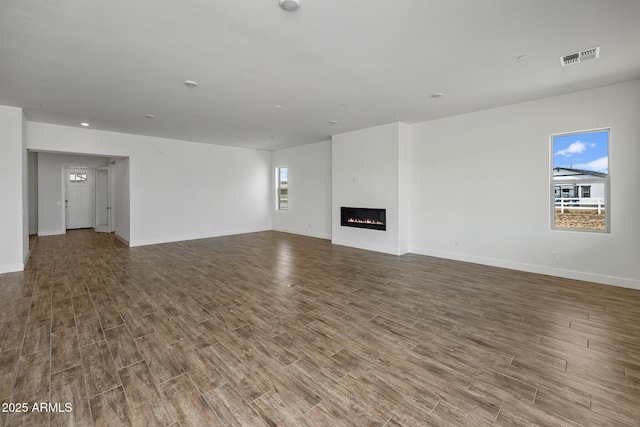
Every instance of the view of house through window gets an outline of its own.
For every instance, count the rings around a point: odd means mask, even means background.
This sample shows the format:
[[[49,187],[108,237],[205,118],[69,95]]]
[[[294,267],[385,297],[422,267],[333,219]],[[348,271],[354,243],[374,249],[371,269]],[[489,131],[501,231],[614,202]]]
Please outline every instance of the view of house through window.
[[[586,230],[597,231],[608,231],[609,223],[609,128],[589,131],[561,134],[551,136],[551,146],[553,157],[552,175],[553,195],[552,200],[553,228],[560,229]]]
[[[288,167],[276,167],[276,176],[277,186],[276,190],[277,194],[276,204],[277,206],[277,210],[281,210],[285,211],[288,210]]]

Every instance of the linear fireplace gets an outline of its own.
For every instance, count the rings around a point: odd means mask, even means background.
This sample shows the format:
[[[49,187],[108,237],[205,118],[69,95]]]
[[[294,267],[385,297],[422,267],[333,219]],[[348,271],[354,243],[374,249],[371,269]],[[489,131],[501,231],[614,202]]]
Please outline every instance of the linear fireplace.
[[[341,207],[341,226],[371,229],[375,230],[386,231],[386,209],[363,208],[349,207]]]

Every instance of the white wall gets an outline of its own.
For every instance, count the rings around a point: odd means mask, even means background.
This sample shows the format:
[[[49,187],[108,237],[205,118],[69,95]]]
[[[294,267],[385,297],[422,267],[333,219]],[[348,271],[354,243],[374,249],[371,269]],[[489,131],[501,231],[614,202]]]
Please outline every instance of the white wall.
[[[26,192],[26,162],[26,152],[23,146],[23,115],[20,108],[0,106],[0,273],[23,270],[28,252],[28,236],[23,236],[27,232],[28,224],[24,224],[24,217],[28,214],[23,196]]]
[[[412,252],[640,289],[640,227],[638,220],[640,204],[640,81],[627,83],[412,125],[410,131],[411,182],[413,186],[410,204],[410,248]],[[611,126],[610,161],[611,201],[611,234],[552,230],[550,224],[550,134],[590,129]],[[550,258],[551,251],[557,252],[557,259]]]
[[[121,159],[116,159],[112,169],[113,177],[113,188],[112,201],[113,199],[112,219],[115,233],[126,242],[130,242],[130,201],[129,178],[129,158],[123,158]]]
[[[27,263],[30,255],[29,240],[29,202],[28,193],[29,186],[28,163],[28,152],[26,146],[26,120],[23,113],[21,111],[21,176],[22,222],[22,246],[23,268]]]
[[[38,153],[29,151],[28,154],[28,183],[29,225],[29,234],[37,234],[38,230]]]
[[[270,190],[271,152],[217,146],[190,142],[30,122],[26,124],[28,132],[28,148],[32,150],[86,154],[110,157],[129,157],[130,224],[129,245],[134,246],[265,230],[271,229],[270,214]]]
[[[410,127],[406,124],[402,123],[398,123],[398,176],[397,189],[398,197],[397,201],[398,207],[398,254],[404,254],[409,252],[409,245],[410,225],[409,210],[411,199],[411,192],[413,188],[410,181]]]
[[[327,237],[328,220],[331,224],[331,238],[338,244],[357,242],[358,246],[390,253],[401,252],[404,238],[411,252],[640,289],[640,227],[637,221],[640,203],[640,81],[626,83],[412,125],[397,123],[335,136],[333,142],[282,150],[272,153],[36,123],[27,123],[28,149],[127,157],[114,166],[130,173],[117,186],[120,196],[130,201],[130,222],[117,231],[134,245],[269,229],[274,197],[274,167],[286,163],[298,177],[297,191],[308,194],[309,188],[326,197],[328,184],[321,179],[331,168],[331,219],[321,215],[312,222],[320,237]],[[549,134],[611,126],[611,233],[597,233],[551,230]],[[0,197],[7,208],[0,209],[0,272],[21,269],[24,241],[21,191],[14,178],[22,175],[21,109],[0,107]],[[339,227],[339,209],[341,205],[387,207],[389,226],[395,234]],[[308,205],[322,212],[322,200],[309,200],[297,198],[292,216],[273,214],[273,228],[310,235],[305,217]],[[325,160],[331,146],[331,162]]]
[[[38,223],[38,236],[65,234],[65,207],[63,192],[63,186],[67,183],[62,170],[67,166],[80,166],[90,168],[94,168],[98,166],[107,166],[109,158],[68,154],[38,153]]]
[[[272,217],[272,226],[274,230],[327,239],[331,239],[331,140],[276,151],[272,152],[272,188],[275,192],[275,167],[287,166],[289,179],[288,189],[289,199],[288,211],[276,211],[275,194],[270,205],[273,212]]]
[[[408,190],[404,181],[409,174],[404,169],[408,166],[401,163],[401,159],[406,159],[408,152],[408,132],[405,123],[394,123],[332,136],[332,243],[394,254],[407,253],[406,225],[404,209],[408,206]],[[346,227],[340,225],[340,215],[342,206],[347,207],[382,208],[386,209],[386,231]]]

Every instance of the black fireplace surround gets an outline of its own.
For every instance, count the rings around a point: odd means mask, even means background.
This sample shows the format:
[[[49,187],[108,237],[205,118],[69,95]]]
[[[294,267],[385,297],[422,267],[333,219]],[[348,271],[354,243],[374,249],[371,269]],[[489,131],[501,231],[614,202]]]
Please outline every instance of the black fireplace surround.
[[[363,208],[351,207],[341,207],[341,226],[346,226],[350,227],[363,228],[375,230],[386,231],[386,209]]]

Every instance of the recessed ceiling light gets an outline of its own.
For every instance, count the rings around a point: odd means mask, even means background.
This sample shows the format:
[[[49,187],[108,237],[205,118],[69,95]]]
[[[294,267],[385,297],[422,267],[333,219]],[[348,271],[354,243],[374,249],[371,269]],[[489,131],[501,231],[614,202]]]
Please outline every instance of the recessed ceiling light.
[[[81,122],[80,125],[84,127],[88,127],[91,125],[87,122]]]
[[[274,108],[277,109],[281,109],[283,108],[282,105],[274,105]]]
[[[146,114],[145,117],[148,118],[153,119],[157,117],[153,114]]]
[[[298,0],[279,0],[279,4],[282,9],[286,11],[293,11],[297,10],[300,6],[300,1]]]
[[[437,93],[432,93],[430,96],[433,98],[441,98],[445,95],[441,92],[435,92]]]
[[[270,139],[275,140],[278,138],[274,136],[270,136]]]
[[[330,124],[337,124],[340,123],[336,120],[332,120],[331,119]]]
[[[521,55],[517,57],[518,62],[519,61],[523,61],[527,59],[528,57],[528,55]]]
[[[194,87],[198,86],[198,83],[195,81],[191,80],[187,80],[183,82],[185,83],[184,84],[190,87]]]

